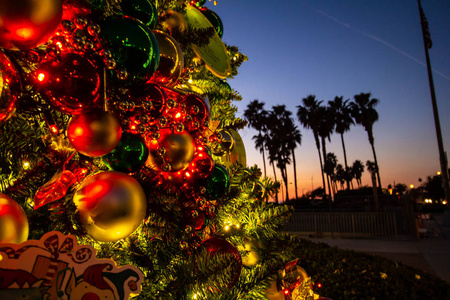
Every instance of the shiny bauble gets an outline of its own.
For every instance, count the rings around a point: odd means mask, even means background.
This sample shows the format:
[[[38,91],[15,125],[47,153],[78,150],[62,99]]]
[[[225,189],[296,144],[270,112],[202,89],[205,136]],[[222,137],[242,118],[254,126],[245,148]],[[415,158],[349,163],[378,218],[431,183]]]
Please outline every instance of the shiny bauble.
[[[187,167],[191,162],[194,156],[195,148],[194,142],[191,135],[185,131],[179,132],[174,132],[169,128],[165,127],[158,131],[160,135],[159,139],[148,139],[146,143],[149,150],[149,155],[145,165],[155,170],[169,172],[173,172],[181,170]]]
[[[149,28],[140,21],[129,17],[124,16],[122,17],[109,17],[100,23],[102,31],[101,32],[108,45],[112,52],[113,57],[116,61],[118,69],[124,70],[128,73],[128,77],[129,82],[138,82],[148,80],[156,70],[159,59],[159,51],[158,44],[155,37]]]
[[[207,253],[207,259],[219,255],[225,255],[233,257],[228,268],[230,270],[232,270],[233,274],[226,283],[226,287],[230,288],[234,286],[238,280],[242,269],[242,261],[241,256],[237,248],[225,239],[217,237],[211,237],[201,243],[200,249],[206,249]]]
[[[195,231],[199,231],[203,229],[204,229],[207,224],[207,220],[204,212],[200,210],[192,210],[184,217],[184,221],[186,226],[191,226]]]
[[[161,17],[161,18],[160,22],[158,22],[160,26],[157,28],[159,29],[170,34],[174,31],[178,31],[182,34],[187,28],[187,24],[183,16],[179,13],[173,10],[167,10]]]
[[[145,216],[147,204],[145,194],[140,184],[132,177],[126,174],[119,172],[101,172],[89,177],[84,180],[75,193],[73,199],[82,224],[88,233],[96,240],[102,242],[114,242],[127,237],[134,232],[143,220]]]
[[[68,125],[67,134],[69,140],[73,147],[79,152],[84,155],[92,157],[99,157],[111,152],[116,147],[120,141],[122,133],[122,130],[118,121],[111,113],[100,111],[96,111],[86,114],[73,116]]]
[[[276,278],[272,280],[271,281],[271,286],[266,290],[265,291],[265,296],[270,300],[284,300],[286,299],[282,291],[281,290],[279,291],[277,287],[277,280]]]
[[[199,124],[204,124],[205,121],[209,121],[210,113],[209,101],[208,101],[201,97],[195,94],[188,94],[183,98],[182,102],[186,107],[186,113],[191,116],[192,120],[201,123]]]
[[[261,247],[257,247],[257,243],[256,243],[251,240],[245,240],[243,245],[238,245],[238,250],[242,253],[246,252],[244,253],[246,254],[241,254],[242,260],[242,264],[247,267],[250,267],[256,265],[259,261],[259,255],[256,249]]]
[[[213,11],[205,7],[204,7],[200,10],[204,16],[208,19],[216,31],[220,38],[222,38],[223,34],[223,24],[219,16]]]
[[[175,85],[183,70],[184,66],[184,61],[183,52],[178,43],[173,37],[161,31],[154,30],[153,32],[155,36],[158,43],[159,49],[159,63],[157,68],[150,81],[162,85],[167,86],[171,86]]]
[[[75,115],[85,113],[100,105],[102,101],[101,90],[101,70],[97,61],[92,57],[82,52],[75,51],[63,53],[61,59],[47,61],[41,64],[35,72],[35,82],[36,88],[51,104],[58,111],[68,114]]]
[[[191,3],[191,5],[194,5],[198,7],[202,7],[206,2],[206,0],[192,0]]]
[[[145,24],[145,25],[151,29],[155,29],[158,19],[158,13],[156,8],[152,1],[148,0],[127,0],[120,2],[120,6],[124,14],[139,20]]]
[[[144,164],[147,159],[148,155],[148,149],[145,144],[142,140],[140,136],[125,132],[123,133],[120,141],[118,145],[109,153],[103,156],[102,158],[106,165],[113,170],[128,173],[135,172],[139,170]]]
[[[19,244],[26,241],[28,239],[29,227],[27,217],[23,209],[18,203],[8,196],[0,193],[0,243],[12,243]]]
[[[193,160],[191,163],[190,168],[189,168],[193,176],[198,179],[205,179],[209,177],[214,169],[215,164],[213,158],[206,152],[208,151],[197,151]]]
[[[0,0],[0,47],[9,50],[26,50],[34,48],[44,44],[52,37],[61,21],[62,13],[62,0]]]
[[[212,199],[216,199],[226,194],[230,186],[230,176],[226,168],[220,165],[215,165],[214,169],[211,175],[206,180],[206,194]]]
[[[19,73],[10,60],[4,53],[0,51],[0,125],[10,117],[14,112],[16,103],[21,94],[22,89],[21,84]]]
[[[222,129],[217,132],[216,133],[216,138],[213,142],[211,146],[211,150],[213,154],[214,155],[218,156],[222,156],[224,155],[232,152],[235,146],[235,140],[233,136],[230,131]]]

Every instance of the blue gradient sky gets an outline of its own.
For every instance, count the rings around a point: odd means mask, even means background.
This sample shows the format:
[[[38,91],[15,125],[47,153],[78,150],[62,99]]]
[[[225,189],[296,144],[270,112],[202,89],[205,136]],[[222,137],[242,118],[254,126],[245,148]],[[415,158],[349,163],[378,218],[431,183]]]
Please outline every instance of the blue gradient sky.
[[[266,103],[266,109],[270,109],[272,105],[283,104],[296,115],[296,106],[301,104],[301,99],[312,93],[325,103],[337,96],[343,96],[347,99],[362,92],[371,92],[380,102],[378,106],[379,120],[374,126],[375,143],[383,188],[392,182],[419,185],[418,177],[425,179],[440,169],[438,152],[417,2],[413,0],[357,0],[323,1],[301,0],[267,1],[219,0],[215,7],[209,0],[206,5],[220,16],[224,25],[224,42],[238,47],[250,59],[241,66],[239,75],[228,81],[232,88],[238,91],[245,99],[237,104],[240,117],[250,101],[257,99]],[[450,1],[432,0],[421,3],[428,20],[433,44],[430,54],[442,130],[445,150],[450,151],[450,22]],[[321,182],[319,162],[312,131],[302,128],[297,119],[302,135],[302,145],[296,150],[300,195],[320,186]],[[355,126],[345,136],[349,164],[358,159],[364,162],[373,158],[366,132],[359,126]],[[256,132],[247,128],[240,132],[246,146],[248,165],[258,164],[262,169],[262,157],[255,149],[251,138]],[[336,154],[340,163],[344,163],[339,135],[333,134],[326,150]],[[366,171],[363,176],[363,184],[369,184],[369,175]],[[291,189],[290,196],[295,195]]]

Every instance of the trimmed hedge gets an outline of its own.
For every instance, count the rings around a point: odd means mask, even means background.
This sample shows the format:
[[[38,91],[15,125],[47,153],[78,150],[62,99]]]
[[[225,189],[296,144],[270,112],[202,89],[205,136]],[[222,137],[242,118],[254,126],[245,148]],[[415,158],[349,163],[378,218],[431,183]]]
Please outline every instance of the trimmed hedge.
[[[330,298],[334,300],[343,299],[418,299],[450,299],[450,284],[433,275],[390,260],[382,257],[348,250],[344,250],[321,243],[315,243],[308,240],[299,238],[299,242],[296,251],[300,258],[299,265],[304,268],[315,283],[314,289],[320,296]]]

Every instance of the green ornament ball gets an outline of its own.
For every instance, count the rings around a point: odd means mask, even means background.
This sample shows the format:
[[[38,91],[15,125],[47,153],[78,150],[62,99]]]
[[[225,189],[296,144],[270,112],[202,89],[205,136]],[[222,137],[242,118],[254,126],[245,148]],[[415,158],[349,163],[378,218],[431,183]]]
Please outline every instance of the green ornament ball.
[[[202,7],[206,2],[206,0],[193,0],[191,3],[195,4],[196,7]]]
[[[152,1],[148,0],[128,0],[126,1],[122,1],[121,8],[125,15],[127,15],[139,20],[151,29],[155,29],[158,19],[158,13],[156,8]]]
[[[117,68],[126,71],[128,75],[128,79],[132,81],[140,80],[147,81],[153,74],[157,68],[159,60],[159,49],[157,41],[154,35],[148,27],[140,21],[129,17],[124,16],[120,17],[109,17],[100,23],[104,39],[105,39],[117,64]]]
[[[220,38],[222,38],[224,29],[223,26],[223,24],[219,16],[215,12],[211,10],[206,8],[202,8],[201,11],[202,13],[209,21],[211,23],[218,34]]]
[[[214,169],[211,174],[211,175],[206,181],[206,194],[212,199],[216,199],[224,195],[228,190],[230,186],[230,176],[228,172],[224,166],[219,165],[215,165]]]
[[[141,139],[140,136],[129,133],[125,132],[127,133],[123,133],[120,141],[116,148],[106,155],[105,154],[102,158],[105,164],[114,171],[118,171],[126,173],[130,173],[138,171],[147,159],[148,155],[148,149],[145,144]]]

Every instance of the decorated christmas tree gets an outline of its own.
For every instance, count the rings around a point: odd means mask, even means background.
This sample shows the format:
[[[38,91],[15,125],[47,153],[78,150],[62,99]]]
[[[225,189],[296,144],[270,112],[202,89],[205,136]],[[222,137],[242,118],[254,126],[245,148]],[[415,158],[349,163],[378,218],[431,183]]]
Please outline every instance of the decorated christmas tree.
[[[238,132],[247,123],[235,116],[236,108],[232,103],[242,98],[225,80],[237,76],[237,68],[248,58],[235,47],[222,43],[223,25],[218,15],[204,6],[206,1],[166,0],[45,0],[0,0],[0,295],[5,299],[107,299],[256,299],[313,299],[318,297],[312,290],[312,282],[300,265],[292,246],[299,240],[280,233],[292,210],[289,206],[276,206],[266,201],[277,189],[277,184],[262,176],[257,166],[246,167],[245,149]]]

